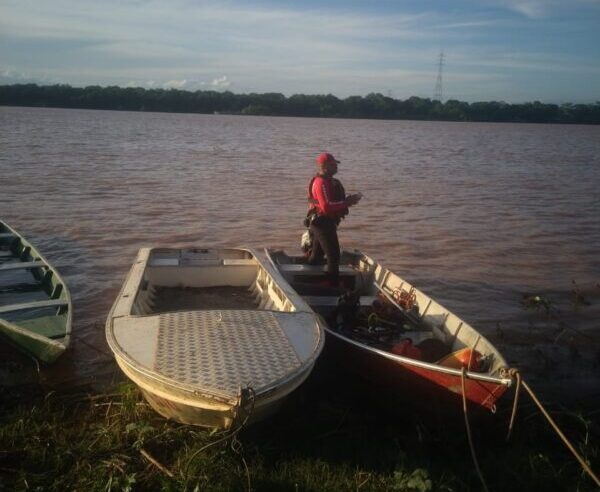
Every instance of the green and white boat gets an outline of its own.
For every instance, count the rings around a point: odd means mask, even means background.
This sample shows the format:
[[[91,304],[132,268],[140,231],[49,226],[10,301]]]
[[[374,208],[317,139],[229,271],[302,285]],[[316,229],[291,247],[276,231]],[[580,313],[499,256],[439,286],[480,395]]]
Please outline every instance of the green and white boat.
[[[0,333],[5,340],[44,363],[54,362],[66,349],[70,340],[72,317],[71,297],[67,287],[60,275],[30,243],[6,223],[0,220]]]

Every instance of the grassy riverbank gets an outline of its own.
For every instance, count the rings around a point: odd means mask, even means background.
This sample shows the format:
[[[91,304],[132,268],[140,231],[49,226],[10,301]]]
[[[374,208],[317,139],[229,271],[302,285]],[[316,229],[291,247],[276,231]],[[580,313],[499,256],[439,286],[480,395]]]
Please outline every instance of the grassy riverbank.
[[[443,491],[482,490],[472,463],[464,427],[459,419],[452,425],[437,425],[387,402],[375,401],[365,388],[352,385],[331,391],[327,377],[312,378],[274,418],[243,430],[232,439],[224,433],[207,431],[166,421],[150,410],[133,384],[123,383],[107,394],[47,392],[37,387],[5,388],[1,394],[3,411],[0,420],[0,490],[249,490],[360,490]],[[593,482],[587,477],[535,409],[524,400],[512,441],[506,445],[504,438],[508,416],[504,409],[492,419],[473,423],[475,445],[482,471],[491,490],[594,490]],[[591,413],[576,414],[555,409],[554,415],[582,454],[598,469],[600,435],[591,420],[596,416]],[[360,394],[366,398],[358,403],[353,397]]]

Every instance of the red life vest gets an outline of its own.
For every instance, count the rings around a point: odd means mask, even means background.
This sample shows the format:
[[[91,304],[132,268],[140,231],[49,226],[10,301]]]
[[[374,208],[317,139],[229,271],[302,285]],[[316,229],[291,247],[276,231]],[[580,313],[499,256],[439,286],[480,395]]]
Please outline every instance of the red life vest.
[[[308,196],[309,214],[314,213],[336,219],[340,219],[348,214],[348,208],[345,202],[346,196],[344,188],[340,181],[332,177],[327,177],[320,175],[315,175],[311,180],[308,187]],[[321,189],[315,191],[315,186],[321,186]]]

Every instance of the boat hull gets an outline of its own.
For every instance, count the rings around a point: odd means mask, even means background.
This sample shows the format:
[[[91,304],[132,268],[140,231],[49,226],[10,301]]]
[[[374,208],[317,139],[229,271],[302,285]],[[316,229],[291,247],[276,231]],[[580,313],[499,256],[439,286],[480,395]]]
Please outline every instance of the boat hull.
[[[266,253],[271,265],[279,270],[289,283],[322,318],[326,333],[325,362],[345,369],[373,385],[384,386],[386,397],[412,402],[419,406],[431,406],[432,398],[438,403],[462,411],[463,389],[466,400],[474,408],[495,411],[497,401],[510,386],[512,381],[507,375],[506,362],[498,350],[477,330],[405,280],[359,251],[341,253],[340,274],[345,288],[324,286],[325,272],[322,266],[306,264],[301,258],[287,255],[284,251],[266,249]],[[476,354],[478,367],[472,366],[470,358],[466,361],[461,358],[466,353]],[[423,343],[431,338],[432,343]]]
[[[18,326],[0,319],[0,331],[11,344],[21,351],[26,353],[34,357],[41,362],[48,364],[55,362],[66,350],[66,346],[62,343],[60,343],[24,330]]]
[[[290,291],[278,274],[263,264],[253,251],[241,248],[220,250],[193,247],[180,249],[162,248],[141,248],[107,319],[106,330],[107,341],[125,375],[138,386],[151,407],[163,417],[185,424],[225,429],[262,420],[276,411],[288,395],[304,382],[311,372],[324,344],[325,335],[318,319],[301,297]]]
[[[462,408],[462,379],[460,375],[442,372],[430,367],[422,367],[402,358],[393,356],[389,358],[373,352],[368,347],[357,344],[326,328],[326,342],[324,355],[330,363],[339,366],[365,380],[384,387],[400,400],[408,400],[417,407],[424,407],[430,405],[432,400],[449,408]],[[471,404],[495,411],[497,401],[507,389],[508,385],[469,378],[465,378],[466,399]]]
[[[1,290],[0,307],[0,332],[14,347],[44,363],[52,363],[65,352],[70,342],[72,315],[71,297],[66,284],[59,274],[33,245],[8,224],[0,221],[0,286]]]
[[[117,362],[121,369],[128,378],[139,387],[144,397],[149,404],[157,413],[166,418],[181,423],[210,428],[228,429],[235,425],[255,423],[267,418],[277,412],[287,396],[305,381],[312,371],[312,366],[285,385],[265,393],[251,397],[244,402],[229,400],[218,400],[212,397],[195,392],[183,390],[176,390],[139,372],[127,364],[124,360],[117,357]]]

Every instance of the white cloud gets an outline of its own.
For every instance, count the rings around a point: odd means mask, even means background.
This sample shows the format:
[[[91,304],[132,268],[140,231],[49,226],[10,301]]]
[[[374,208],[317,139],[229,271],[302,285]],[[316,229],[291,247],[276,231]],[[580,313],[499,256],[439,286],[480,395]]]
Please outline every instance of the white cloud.
[[[181,80],[170,80],[164,83],[163,86],[165,88],[169,88],[182,89],[187,87],[188,83],[189,82],[185,79]]]
[[[161,85],[165,88],[170,88],[191,90],[195,90],[210,87],[213,89],[223,89],[231,86],[231,82],[226,75],[221,77],[215,78],[210,82],[198,79],[185,79],[177,80],[178,79],[169,80]]]
[[[154,80],[150,80],[139,82],[141,81],[135,80],[130,80],[123,84],[125,87],[132,88],[136,88],[140,87],[145,88],[152,88],[156,86],[157,86],[157,84]],[[159,84],[158,84],[159,87],[161,85]]]
[[[223,76],[212,80],[211,85],[212,86],[216,88],[225,88],[229,87],[232,83],[228,80],[227,76]]]
[[[21,71],[11,67],[4,67],[0,66],[0,84],[21,84],[30,83],[55,84],[59,82],[59,80],[45,75],[38,75]]]
[[[501,6],[518,13],[530,19],[537,20],[554,15],[560,15],[565,13],[571,13],[576,10],[581,8],[588,9],[599,9],[600,3],[598,0],[501,0],[487,0],[488,4],[497,5]]]
[[[534,19],[538,18],[542,18],[546,13],[548,6],[548,2],[538,1],[540,0],[526,1],[519,0],[515,1],[511,1],[509,6],[515,11],[527,17]]]

